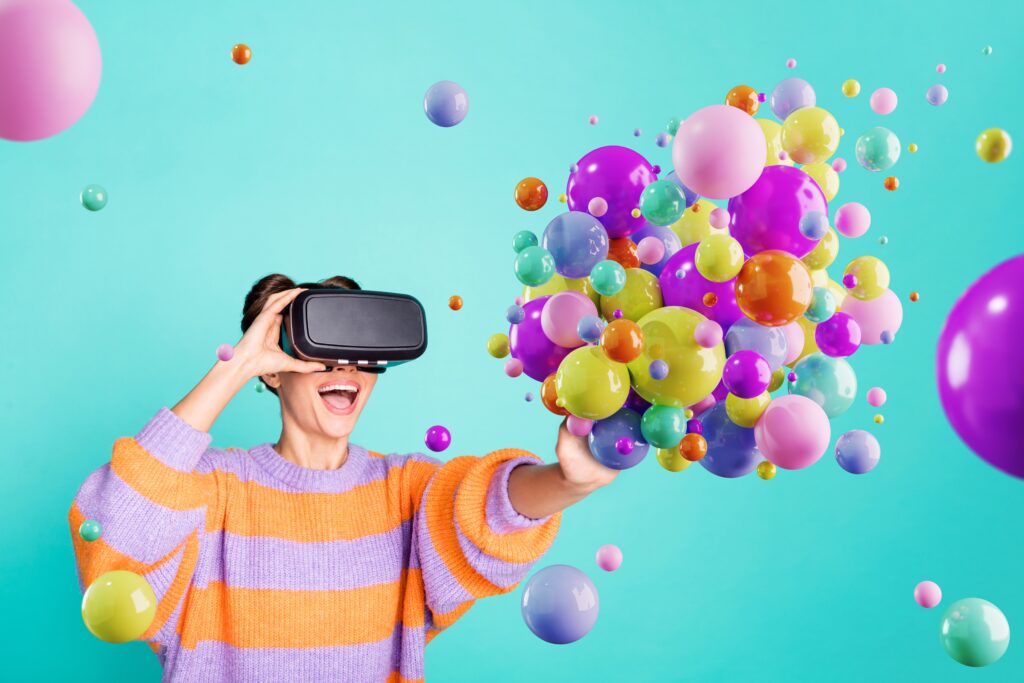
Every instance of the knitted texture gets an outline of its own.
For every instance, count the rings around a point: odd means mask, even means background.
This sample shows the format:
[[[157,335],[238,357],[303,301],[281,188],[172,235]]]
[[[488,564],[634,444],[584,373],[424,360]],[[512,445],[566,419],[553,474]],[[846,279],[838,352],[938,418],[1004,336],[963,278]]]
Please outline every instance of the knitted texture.
[[[514,466],[539,463],[537,456],[516,449],[497,450],[483,457],[459,456],[446,463],[421,454],[382,455],[349,443],[347,460],[338,470],[310,470],[283,459],[268,442],[248,450],[210,448],[211,436],[193,428],[164,406],[135,437],[115,441],[111,461],[86,478],[71,507],[69,518],[81,589],[109,570],[126,569],[144,576],[159,597],[155,620],[143,637],[158,655],[166,681],[421,681],[424,676],[424,645],[454,622],[479,598],[512,591],[554,540],[561,514],[535,520],[516,513],[507,495],[508,477]],[[101,523],[104,536],[90,543],[79,538],[78,527],[88,518]]]

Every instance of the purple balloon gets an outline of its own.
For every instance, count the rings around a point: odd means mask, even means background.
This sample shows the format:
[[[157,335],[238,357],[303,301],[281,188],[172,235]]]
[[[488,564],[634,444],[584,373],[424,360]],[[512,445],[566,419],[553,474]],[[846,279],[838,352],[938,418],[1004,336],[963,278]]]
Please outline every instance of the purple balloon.
[[[587,438],[589,449],[596,460],[607,467],[618,470],[624,470],[635,466],[644,459],[650,447],[643,439],[641,428],[641,414],[627,408],[620,408],[617,412],[607,418],[595,421]]]
[[[633,242],[638,244],[641,240],[647,237],[655,237],[661,240],[665,246],[664,255],[660,261],[654,264],[641,263],[640,267],[656,276],[660,275],[671,256],[681,249],[681,241],[677,234],[668,226],[656,226],[646,222],[643,228],[632,234],[630,238]]]
[[[728,209],[730,216],[730,233],[741,245],[748,256],[769,249],[783,250],[797,257],[803,257],[817,245],[818,241],[807,237],[800,230],[801,220],[812,211],[827,216],[827,203],[823,193],[815,180],[800,169],[782,165],[766,166],[757,181],[746,191],[729,200]]]
[[[703,435],[707,443],[707,454],[697,462],[711,473],[720,477],[733,478],[744,476],[753,471],[764,458],[756,445],[754,429],[738,426],[728,417],[724,403],[718,403],[698,416],[703,428]]]
[[[687,307],[717,322],[725,330],[743,315],[736,302],[735,295],[735,278],[724,282],[713,282],[703,277],[696,269],[694,258],[698,244],[695,243],[684,247],[670,257],[659,277],[659,281],[665,305]],[[710,307],[703,304],[703,296],[709,292],[717,296],[717,303]],[[677,277],[681,270],[683,277]]]
[[[534,380],[542,381],[549,375],[557,370],[563,358],[570,353],[571,349],[556,345],[544,334],[541,324],[541,311],[550,296],[544,296],[530,301],[523,305],[525,316],[521,322],[510,326],[508,335],[511,356],[523,362],[523,372]]]
[[[773,370],[782,367],[788,352],[788,342],[785,332],[782,327],[767,327],[747,318],[741,318],[730,327],[724,338],[726,354],[730,355],[745,349],[756,351],[768,361]]]
[[[599,218],[611,239],[629,236],[644,226],[645,220],[642,215],[633,218],[631,211],[639,206],[641,194],[648,184],[658,179],[652,166],[643,156],[631,149],[619,146],[607,146],[593,150],[582,157],[576,165],[576,170],[570,174],[566,190],[568,210],[587,212],[590,200],[599,197],[607,202],[607,212]]]
[[[766,391],[771,381],[772,369],[768,361],[757,352],[750,350],[740,350],[728,357],[725,362],[722,381],[731,393],[740,398],[747,399],[758,396]]]
[[[1024,325],[1024,255],[1019,255],[1000,264],[982,276],[968,288],[952,308],[940,336],[937,352],[937,376],[940,399],[946,415],[957,434],[980,457],[997,468],[1016,477],[1024,478],[1024,451],[1021,447],[1020,425],[1024,423],[1024,354],[1020,352],[1019,337]]]
[[[528,579],[522,594],[521,611],[524,621],[530,630],[540,638],[550,643],[559,644],[571,643],[585,636],[595,624],[599,610],[599,599],[595,585],[585,573],[572,566],[556,564],[541,569]]]
[[[641,414],[647,410],[652,405],[642,397],[631,387],[630,387],[628,395],[624,405],[624,407]]]
[[[860,346],[862,337],[861,328],[855,319],[847,313],[836,312],[831,317],[817,325],[815,329],[815,341],[822,353],[828,356],[837,357],[844,357],[852,355]]]
[[[816,106],[816,95],[810,84],[805,80],[795,77],[789,77],[779,82],[772,91],[770,99],[770,108],[772,112],[780,121],[784,121],[792,112],[799,108]]]

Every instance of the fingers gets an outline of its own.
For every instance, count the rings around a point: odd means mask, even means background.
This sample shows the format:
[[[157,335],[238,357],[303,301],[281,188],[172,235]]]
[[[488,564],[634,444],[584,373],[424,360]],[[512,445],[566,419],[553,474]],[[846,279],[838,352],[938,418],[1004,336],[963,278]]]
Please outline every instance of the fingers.
[[[289,357],[291,360],[283,370],[285,371],[306,374],[316,372],[324,371],[328,368],[324,363],[313,361],[304,361]]]
[[[286,306],[305,289],[297,287],[276,293],[268,298],[260,315],[269,315],[281,313]]]

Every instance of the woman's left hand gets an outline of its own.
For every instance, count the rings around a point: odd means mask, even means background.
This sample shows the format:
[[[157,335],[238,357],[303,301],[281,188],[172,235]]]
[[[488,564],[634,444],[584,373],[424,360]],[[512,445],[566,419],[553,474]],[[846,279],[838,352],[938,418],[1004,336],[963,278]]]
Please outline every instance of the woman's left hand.
[[[574,436],[568,430],[564,419],[559,428],[556,446],[556,454],[564,477],[567,483],[581,491],[588,493],[610,483],[618,475],[619,471],[607,467],[594,458],[589,448],[586,438]]]

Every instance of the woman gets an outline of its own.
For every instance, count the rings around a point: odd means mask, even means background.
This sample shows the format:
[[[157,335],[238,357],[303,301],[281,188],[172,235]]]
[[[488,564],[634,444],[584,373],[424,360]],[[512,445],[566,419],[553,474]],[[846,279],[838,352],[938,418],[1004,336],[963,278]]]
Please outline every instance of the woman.
[[[381,455],[348,440],[380,376],[350,367],[333,369],[286,355],[278,345],[283,310],[304,288],[359,287],[343,276],[297,286],[287,277],[274,274],[257,281],[245,299],[241,338],[230,361],[219,361],[173,409],[161,408],[136,436],[116,440],[111,461],[90,475],[79,491],[69,515],[82,588],[107,571],[124,568],[144,576],[158,596],[157,615],[144,637],[158,655],[167,681],[414,681],[423,679],[423,646],[480,598],[511,591],[554,540],[562,510],[612,481],[616,473],[593,459],[585,443],[561,426],[556,445],[557,464],[542,465],[535,455],[516,449],[496,450],[482,457],[460,456],[445,463],[421,454]],[[282,432],[275,444],[263,443],[248,450],[211,448],[209,429],[231,398],[255,376],[281,400]],[[87,543],[76,532],[87,518],[101,523],[103,538]]]

